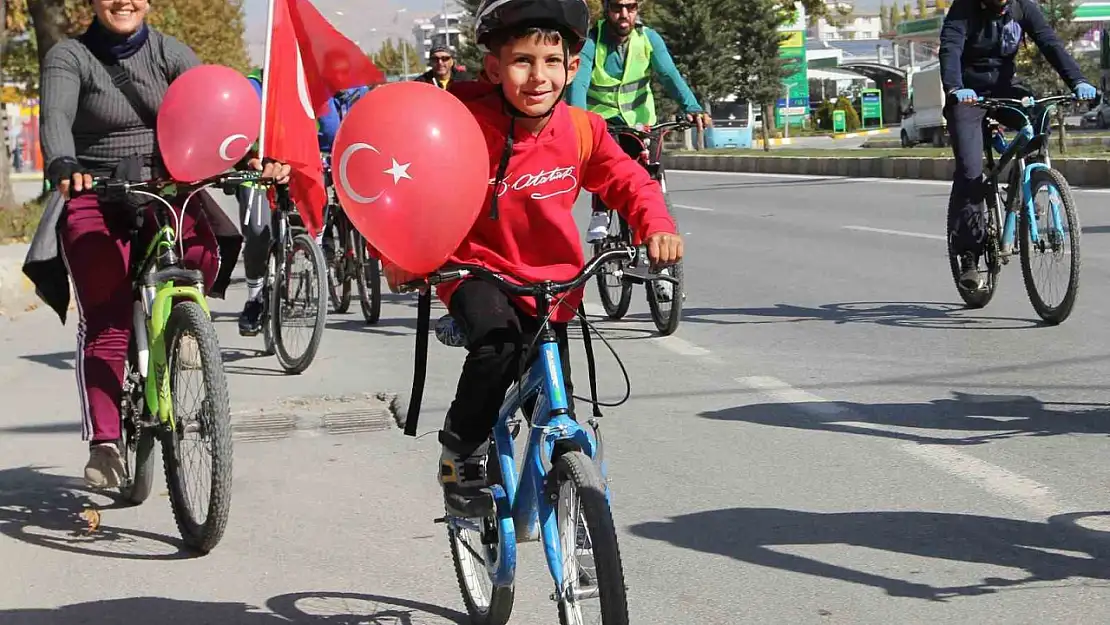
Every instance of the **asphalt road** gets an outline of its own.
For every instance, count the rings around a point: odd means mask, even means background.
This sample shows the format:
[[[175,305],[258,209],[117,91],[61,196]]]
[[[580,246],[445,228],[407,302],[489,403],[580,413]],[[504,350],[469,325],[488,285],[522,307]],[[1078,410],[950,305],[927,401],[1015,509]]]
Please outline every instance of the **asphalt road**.
[[[1102,464],[1110,427],[1105,384],[1109,349],[1110,194],[1076,192],[1083,227],[1083,285],[1074,316],[1057,328],[1040,326],[1025,296],[1016,264],[1005,269],[1001,291],[985,311],[961,310],[946,265],[943,236],[945,184],[672,172],[668,181],[687,242],[687,314],[676,336],[656,339],[640,288],[626,321],[598,323],[630,369],[633,400],[607,411],[603,426],[634,623],[1100,623],[1110,619],[1109,467]],[[314,430],[236,440],[233,517],[224,540],[208,557],[182,554],[162,486],[143,507],[104,509],[101,531],[79,535],[81,508],[111,502],[79,485],[85,452],[79,433],[73,365],[74,328],[40,311],[0,325],[0,560],[7,564],[7,583],[0,585],[0,624],[61,623],[437,623],[464,622],[439,514],[435,434],[414,440],[370,423],[356,434]],[[235,411],[273,411],[279,397],[321,414],[368,393],[405,391],[411,374],[414,308],[408,297],[390,296],[379,325],[365,328],[358,313],[332,316],[316,363],[301,376],[282,376],[274,359],[258,355],[262,340],[239,338],[233,324],[244,293],[241,283],[216,307]],[[515,623],[554,623],[555,611],[540,549],[529,543],[519,561]],[[433,342],[421,433],[435,432],[453,390],[462,354]],[[613,359],[599,351],[603,395],[614,400],[624,393]],[[586,389],[583,359],[578,355],[575,380]]]

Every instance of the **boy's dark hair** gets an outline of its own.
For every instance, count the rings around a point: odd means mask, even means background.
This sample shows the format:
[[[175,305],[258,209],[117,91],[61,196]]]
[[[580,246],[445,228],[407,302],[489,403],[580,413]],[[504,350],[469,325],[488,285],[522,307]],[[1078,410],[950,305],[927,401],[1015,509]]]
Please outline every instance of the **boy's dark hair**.
[[[565,43],[565,38],[560,31],[554,28],[543,26],[528,26],[514,29],[507,29],[492,35],[489,42],[489,49],[492,54],[499,55],[503,46],[515,40],[540,38],[544,44],[551,45]]]

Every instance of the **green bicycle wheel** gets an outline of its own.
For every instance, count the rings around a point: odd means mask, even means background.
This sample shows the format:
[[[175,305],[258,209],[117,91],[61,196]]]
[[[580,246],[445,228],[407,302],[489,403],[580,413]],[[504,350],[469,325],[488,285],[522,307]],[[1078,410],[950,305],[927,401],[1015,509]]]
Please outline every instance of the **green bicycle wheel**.
[[[227,384],[215,329],[202,308],[194,302],[182,302],[173,307],[166,329],[167,373],[173,400],[175,427],[163,435],[162,452],[173,515],[186,546],[201,553],[207,553],[219,543],[225,531],[229,515],[232,491],[232,435]],[[182,388],[192,373],[198,373],[204,389],[204,395],[195,412],[187,410],[185,402],[194,395]],[[197,481],[186,476],[195,452],[207,453],[210,457],[208,462],[197,462],[202,468],[197,477],[210,479],[209,488],[197,487]],[[191,442],[191,435],[196,435],[197,444]]]

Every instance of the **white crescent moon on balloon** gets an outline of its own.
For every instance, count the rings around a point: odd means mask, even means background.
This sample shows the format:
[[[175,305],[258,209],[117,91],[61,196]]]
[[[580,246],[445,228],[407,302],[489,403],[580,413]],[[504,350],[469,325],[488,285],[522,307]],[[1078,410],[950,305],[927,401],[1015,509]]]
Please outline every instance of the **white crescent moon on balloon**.
[[[219,154],[220,158],[226,161],[236,161],[239,160],[228,155],[228,151],[233,143],[238,140],[242,140],[246,141],[248,137],[242,134],[233,134],[224,139],[219,148]]]
[[[297,68],[297,89],[300,102],[308,118],[315,120],[316,118],[308,91],[307,82],[303,64],[303,59],[299,48],[296,52]]]
[[[380,154],[379,150],[370,144],[358,142],[360,143],[353,143],[344,150],[340,158],[338,172],[339,183],[346,195],[356,202],[366,204],[375,202],[385,191],[381,191],[372,197],[365,197],[355,192],[350,186],[347,175],[347,168],[349,160],[356,152],[364,149],[368,149]]]

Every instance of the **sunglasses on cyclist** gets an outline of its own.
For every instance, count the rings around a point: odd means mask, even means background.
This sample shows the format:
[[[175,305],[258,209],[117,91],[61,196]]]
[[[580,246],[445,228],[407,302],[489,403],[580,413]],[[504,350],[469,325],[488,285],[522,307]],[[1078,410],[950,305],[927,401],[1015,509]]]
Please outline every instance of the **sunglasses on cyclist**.
[[[608,4],[608,12],[615,14],[620,14],[622,11],[627,10],[629,14],[638,12],[638,3],[633,3],[615,4]]]
[[[449,56],[433,56],[431,61],[436,62],[445,63],[451,61],[453,57]]]

